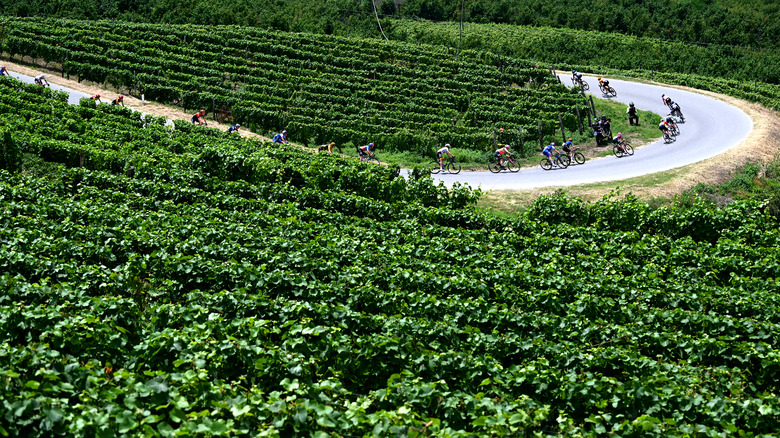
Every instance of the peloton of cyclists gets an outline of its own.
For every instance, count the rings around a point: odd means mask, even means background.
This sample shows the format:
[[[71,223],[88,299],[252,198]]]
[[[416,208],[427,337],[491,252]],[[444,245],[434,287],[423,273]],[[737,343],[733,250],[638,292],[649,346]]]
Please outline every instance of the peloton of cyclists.
[[[440,164],[440,170],[443,170],[444,156],[445,154],[451,158],[454,158],[454,156],[450,151],[450,144],[445,144],[443,148],[439,149],[436,154]]]

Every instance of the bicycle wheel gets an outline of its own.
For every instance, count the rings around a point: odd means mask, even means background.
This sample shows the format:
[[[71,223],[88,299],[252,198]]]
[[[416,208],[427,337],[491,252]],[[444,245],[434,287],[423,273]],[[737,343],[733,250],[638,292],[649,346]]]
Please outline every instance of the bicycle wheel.
[[[559,166],[565,169],[566,168],[571,164],[571,159],[567,156],[562,155],[557,158]]]
[[[624,148],[625,153],[628,155],[632,155],[634,154],[634,150],[632,146],[628,143],[625,143],[623,148]]]
[[[552,168],[552,164],[549,160],[545,159],[542,159],[540,162],[540,166],[545,170],[549,170]]]
[[[607,89],[609,95],[613,96],[611,97],[616,97],[617,95],[615,88],[609,87],[608,91]]]
[[[488,170],[493,173],[499,173],[501,169],[496,159],[494,158],[489,161],[488,166]]]
[[[579,152],[575,152],[573,156],[573,161],[577,163],[578,164],[584,164],[585,160],[585,158],[583,154]]]
[[[428,169],[431,174],[438,174],[440,171],[440,163],[437,161],[432,161],[427,165]]]
[[[458,174],[461,170],[461,166],[458,162],[450,161],[445,167],[448,172],[452,174]]]
[[[623,156],[623,152],[620,147],[619,145],[614,145],[613,148],[613,154],[617,157],[619,158]]]
[[[586,91],[589,90],[589,86],[587,82],[583,80],[582,82],[581,80],[581,85],[582,89]]]
[[[380,165],[382,164],[380,160],[374,156],[367,159],[366,161],[370,163]]]
[[[514,173],[519,171],[519,167],[514,161],[506,160],[505,162],[505,166],[507,170]]]

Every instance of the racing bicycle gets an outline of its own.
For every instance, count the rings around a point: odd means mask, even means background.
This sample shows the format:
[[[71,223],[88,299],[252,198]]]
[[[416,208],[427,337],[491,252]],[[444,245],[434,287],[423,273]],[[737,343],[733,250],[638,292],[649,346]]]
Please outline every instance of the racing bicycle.
[[[566,155],[557,152],[555,154],[555,158],[551,160],[546,158],[540,161],[540,166],[545,170],[549,170],[555,167],[559,167],[563,169],[567,168],[571,162],[570,158]]]
[[[446,172],[452,174],[458,174],[461,170],[461,165],[455,161],[455,157],[448,157],[448,160],[444,164],[442,168],[438,159],[432,161],[428,164],[428,168],[431,174],[437,174],[440,172]]]
[[[518,172],[520,169],[519,165],[516,161],[515,155],[510,154],[506,154],[503,158],[503,166],[499,165],[499,160],[494,156],[490,158],[488,165],[488,170],[493,173],[498,173],[504,170],[514,173]]]

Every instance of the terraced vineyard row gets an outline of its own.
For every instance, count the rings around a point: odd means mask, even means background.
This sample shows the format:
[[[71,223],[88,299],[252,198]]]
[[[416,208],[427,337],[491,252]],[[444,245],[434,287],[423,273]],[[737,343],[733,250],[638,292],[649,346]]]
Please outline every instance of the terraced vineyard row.
[[[577,129],[576,107],[586,114],[587,106],[582,96],[557,84],[547,71],[524,61],[477,52],[462,52],[458,60],[447,50],[398,43],[293,34],[234,27],[167,26],[110,22],[16,20],[8,24],[2,50],[12,55],[20,54],[62,65],[64,75],[76,75],[80,79],[109,84],[167,103],[173,102],[191,110],[228,111],[236,121],[264,133],[287,127],[296,141],[364,144],[371,141],[389,150],[427,152],[443,142],[479,150],[494,147],[492,133],[500,128],[536,133],[540,120],[544,134],[552,135],[558,127],[558,114],[562,115],[567,129]]]
[[[477,194],[461,188],[448,191],[426,179],[407,181],[396,177],[398,170],[251,141],[185,123],[170,126],[120,107],[67,106],[59,93],[0,77],[0,138],[6,151],[18,147],[51,163],[13,174],[0,170],[0,245],[0,434],[13,436],[90,435],[354,436],[421,435],[445,436],[550,435],[555,436],[771,434],[780,428],[778,324],[779,224],[756,203],[736,203],[721,211],[704,207],[652,209],[628,197],[588,205],[558,196],[540,198],[524,216],[508,219],[478,213],[469,208]]]

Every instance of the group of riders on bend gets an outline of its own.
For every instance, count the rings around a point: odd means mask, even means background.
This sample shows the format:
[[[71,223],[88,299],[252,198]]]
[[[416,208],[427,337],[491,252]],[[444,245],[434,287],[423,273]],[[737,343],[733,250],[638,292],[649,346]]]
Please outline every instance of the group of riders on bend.
[[[674,137],[680,133],[677,121],[684,122],[684,117],[679,104],[666,95],[662,93],[662,102],[669,108],[670,112],[666,117],[660,120],[658,127],[666,141],[674,141]],[[505,160],[514,158],[510,151],[510,145],[503,145],[493,153],[500,170],[506,170]],[[547,162],[552,165],[561,162],[561,157],[553,142],[542,150]],[[577,153],[571,138],[561,145],[567,164],[576,156],[581,157],[582,153]],[[604,115],[601,120],[597,120],[594,125],[598,141],[599,132],[602,136],[612,136],[609,127],[609,121]],[[375,144],[371,143],[364,146],[355,147],[361,161],[374,158]],[[450,143],[436,151],[436,157],[439,164],[439,170],[444,170],[444,155],[448,156],[451,163],[455,157],[450,151]],[[582,78],[582,73],[572,70],[572,83],[587,90],[587,83]],[[627,110],[630,125],[638,124],[638,117],[632,101]],[[289,144],[288,130],[275,135],[271,140],[275,143]],[[205,110],[201,110],[192,116],[192,123],[206,125]],[[614,89],[609,86],[609,81],[599,77],[599,88],[606,94],[614,93]],[[51,86],[42,73],[35,77],[34,81],[37,85],[46,87]],[[612,141],[618,147],[624,148],[627,143],[620,132]],[[124,97],[120,95],[110,102],[114,105],[124,105]],[[333,152],[335,142],[322,146],[319,150]],[[237,132],[241,124],[236,124],[228,128],[228,132]],[[10,74],[5,66],[0,66],[0,76]],[[100,95],[96,94],[90,98],[100,103]],[[541,166],[546,168],[544,159]]]

